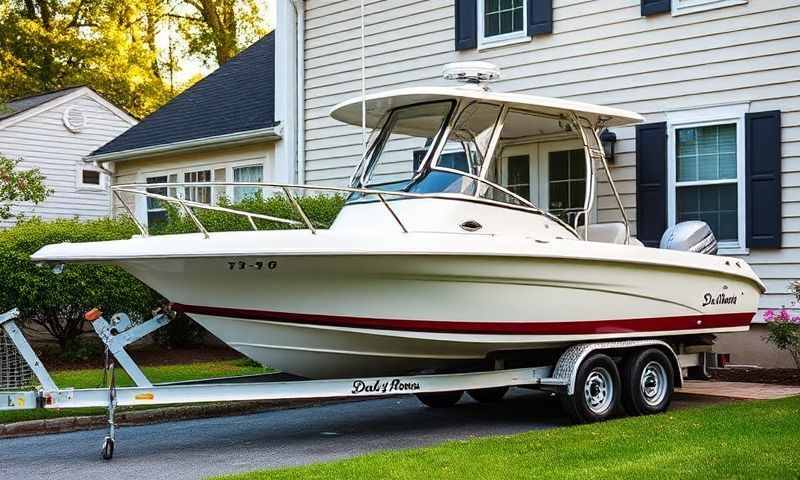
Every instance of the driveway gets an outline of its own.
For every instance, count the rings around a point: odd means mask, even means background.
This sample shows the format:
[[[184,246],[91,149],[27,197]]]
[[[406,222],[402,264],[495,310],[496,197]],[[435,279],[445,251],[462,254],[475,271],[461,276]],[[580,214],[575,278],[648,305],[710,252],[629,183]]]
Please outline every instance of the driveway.
[[[515,389],[503,403],[482,406],[465,398],[456,408],[432,409],[423,406],[411,396],[336,404],[231,417],[175,422],[144,426],[121,428],[118,432],[115,458],[107,463],[99,458],[99,449],[105,433],[99,430],[0,440],[0,478],[83,480],[98,478],[131,479],[194,479],[220,474],[314,463],[350,457],[379,450],[411,448],[452,440],[484,436],[511,434],[568,424],[556,400],[541,392]],[[678,400],[676,406],[686,406],[686,401]]]

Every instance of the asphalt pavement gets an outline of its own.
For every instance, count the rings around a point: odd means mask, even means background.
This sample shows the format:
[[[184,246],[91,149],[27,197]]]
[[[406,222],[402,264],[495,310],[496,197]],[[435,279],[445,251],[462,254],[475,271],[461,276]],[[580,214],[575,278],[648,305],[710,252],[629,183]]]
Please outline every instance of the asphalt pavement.
[[[0,440],[0,479],[115,479],[168,479],[172,480],[204,478],[215,475],[330,461],[381,450],[419,447],[457,439],[512,434],[568,424],[556,400],[541,392],[514,389],[503,402],[496,404],[477,404],[466,397],[455,407],[444,409],[429,409],[410,396],[342,403],[230,417],[174,422],[118,429],[114,460],[104,462],[100,457],[100,448],[105,432],[98,430]]]

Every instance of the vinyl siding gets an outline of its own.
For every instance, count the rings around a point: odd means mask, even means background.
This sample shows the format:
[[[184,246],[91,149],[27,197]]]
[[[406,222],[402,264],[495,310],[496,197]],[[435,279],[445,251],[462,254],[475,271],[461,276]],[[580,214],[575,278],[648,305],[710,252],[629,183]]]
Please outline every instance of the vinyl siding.
[[[38,216],[45,219],[77,217],[83,219],[99,218],[110,215],[110,192],[106,189],[101,191],[82,188],[78,184],[84,157],[126,130],[131,124],[88,95],[83,95],[27,118],[0,130],[0,154],[13,159],[22,158],[21,168],[38,168],[46,178],[45,184],[54,191],[44,202],[36,206],[22,205],[15,206],[15,212],[20,212],[27,216]],[[63,112],[73,105],[85,115],[86,125],[78,134],[68,131],[62,121]],[[0,228],[13,225],[13,221],[0,222]]]
[[[493,62],[502,68],[504,78],[491,86],[496,90],[566,98],[630,109],[643,114],[649,122],[665,121],[667,111],[723,104],[749,103],[751,112],[778,109],[782,111],[782,196],[783,248],[779,250],[755,250],[745,257],[770,288],[760,303],[764,309],[789,305],[788,281],[800,277],[800,21],[800,4],[795,0],[751,0],[746,4],[673,17],[669,14],[641,18],[639,0],[554,0],[554,32],[523,43],[482,50],[454,51],[454,9],[452,0],[388,0],[366,2],[367,92],[418,85],[448,85],[440,78],[442,66],[448,62],[478,60]],[[328,113],[336,103],[360,94],[360,33],[359,2],[354,0],[306,0],[305,74],[306,182],[320,184],[344,185],[360,155],[360,129],[330,120]],[[635,219],[635,128],[619,128],[616,159],[611,169],[630,219]],[[598,173],[598,221],[613,221],[619,217],[610,190]]]

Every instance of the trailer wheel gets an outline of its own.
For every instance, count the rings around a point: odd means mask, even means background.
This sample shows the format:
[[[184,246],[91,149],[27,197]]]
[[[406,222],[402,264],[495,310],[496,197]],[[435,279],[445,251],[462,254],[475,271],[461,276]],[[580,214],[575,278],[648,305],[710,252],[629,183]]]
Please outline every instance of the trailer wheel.
[[[674,388],[674,369],[667,355],[658,349],[652,348],[632,353],[625,361],[623,368],[623,386],[622,403],[626,412],[630,415],[636,416],[654,414],[664,412],[669,406]]]
[[[575,423],[588,423],[601,421],[611,418],[614,414],[618,406],[621,392],[621,385],[619,372],[615,363],[610,357],[604,354],[598,353],[590,356],[583,361],[579,367],[576,377],[574,395],[561,395],[561,402],[564,409]]]
[[[113,458],[114,446],[114,441],[110,437],[106,437],[103,444],[101,451],[102,458],[105,460],[110,460]]]
[[[505,386],[503,387],[499,387],[469,390],[466,392],[471,398],[480,403],[495,403],[501,401],[510,388]]]
[[[464,392],[462,391],[449,391],[443,392],[420,393],[416,394],[417,398],[425,405],[432,408],[444,408],[453,406],[460,400]]]

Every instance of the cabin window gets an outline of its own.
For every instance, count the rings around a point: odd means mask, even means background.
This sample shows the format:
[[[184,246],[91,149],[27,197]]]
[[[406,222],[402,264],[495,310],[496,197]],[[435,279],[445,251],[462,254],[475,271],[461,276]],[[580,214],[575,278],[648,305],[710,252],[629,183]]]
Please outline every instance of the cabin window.
[[[706,222],[711,228],[719,242],[720,250],[726,253],[744,253],[745,235],[744,135],[744,114],[734,106],[713,108],[708,115],[719,116],[719,120],[689,123],[694,120],[703,118],[702,113],[682,112],[670,115],[668,157],[668,218],[670,226],[684,221],[697,220]]]
[[[383,185],[389,187],[402,188],[411,180],[415,171],[428,155],[431,148],[435,144],[434,140],[446,121],[454,105],[450,100],[409,106],[396,109],[389,118],[373,151],[369,166],[364,175],[364,185]]]
[[[456,125],[451,131],[442,153],[436,163],[436,167],[457,170],[471,175],[480,176],[490,142],[502,108],[497,105],[481,103],[473,103],[465,108],[459,115]]]
[[[527,39],[525,28],[527,21],[527,15],[526,0],[478,0],[479,13],[478,18],[480,45],[485,46],[521,39]]]
[[[250,166],[233,167],[233,180],[236,182],[262,182],[264,169],[263,165],[248,165]],[[245,186],[243,187],[234,187],[233,192],[233,201],[237,203],[246,198],[255,196],[261,189],[255,186]]]
[[[185,187],[185,199],[193,202],[211,204],[211,187],[192,186],[194,187]],[[211,182],[211,170],[202,170],[198,171],[188,172],[184,173],[184,182],[191,183],[200,183]]]
[[[749,0],[672,0],[672,15],[678,15],[687,14],[737,5],[747,4]]]

